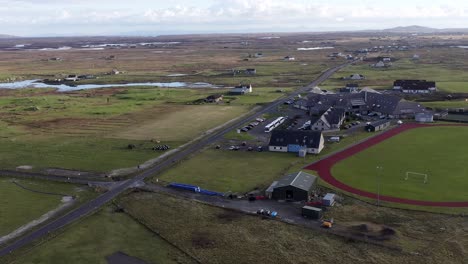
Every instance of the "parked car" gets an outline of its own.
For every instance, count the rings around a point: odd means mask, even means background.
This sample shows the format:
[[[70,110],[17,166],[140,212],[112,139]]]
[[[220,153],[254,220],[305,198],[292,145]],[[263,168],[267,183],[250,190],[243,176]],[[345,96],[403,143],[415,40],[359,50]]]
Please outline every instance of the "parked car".
[[[307,202],[306,204],[307,206],[320,207],[323,205],[322,201],[310,201],[312,202]]]
[[[222,147],[220,145],[216,145],[215,147],[216,149],[220,149]]]
[[[257,209],[257,214],[265,216],[274,217],[275,217],[279,214],[275,211],[272,211],[263,209],[259,209],[258,211]]]
[[[263,151],[263,147],[262,146],[258,146],[257,150],[258,152],[262,152]]]
[[[265,121],[265,119],[261,118],[256,118],[256,121],[260,122],[260,123]]]
[[[247,150],[248,151],[253,151],[253,148],[252,147],[248,147]]]

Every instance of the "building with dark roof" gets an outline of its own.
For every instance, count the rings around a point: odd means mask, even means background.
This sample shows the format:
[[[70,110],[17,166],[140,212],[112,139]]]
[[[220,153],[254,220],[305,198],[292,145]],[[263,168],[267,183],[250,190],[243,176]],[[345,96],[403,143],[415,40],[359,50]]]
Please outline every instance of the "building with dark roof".
[[[319,154],[324,147],[324,143],[325,141],[322,132],[318,131],[302,130],[303,131],[280,130],[273,130],[269,143],[269,151],[278,152],[289,152],[298,153],[302,149],[306,149],[306,152],[310,154]]]
[[[247,93],[251,93],[252,91],[252,85],[250,84],[248,85],[242,85],[236,86],[229,91],[229,94],[234,95],[243,95]]]
[[[210,96],[206,97],[205,102],[210,103],[215,103],[223,100],[223,95],[221,94],[216,94],[212,95],[208,95]]]
[[[362,89],[359,93],[318,94],[311,93],[307,96],[310,115],[320,115],[331,107],[344,109],[346,113],[352,113],[367,114],[372,112],[381,115],[385,115],[392,118],[407,118],[414,117],[414,113],[424,112],[426,111],[424,107],[417,103],[406,101],[395,95],[383,94]]]
[[[390,120],[384,119],[383,120],[379,120],[366,125],[365,130],[368,132],[375,132],[383,130],[389,127],[390,125]]]
[[[316,176],[300,171],[300,172],[289,174],[279,180],[274,182],[266,191],[266,196],[278,200],[308,201],[310,196],[311,196],[317,180]]]
[[[418,80],[395,80],[393,89],[402,91],[404,93],[411,93],[415,94],[420,93],[431,93],[437,91],[436,84],[434,81]]]
[[[331,107],[321,115],[319,116],[312,116],[311,119],[311,130],[320,131],[328,131],[332,130],[334,131],[339,130],[345,119],[345,110],[341,108],[335,108]]]
[[[359,92],[359,85],[355,83],[348,83],[346,86],[346,87],[340,89],[340,92],[343,93],[355,93]]]

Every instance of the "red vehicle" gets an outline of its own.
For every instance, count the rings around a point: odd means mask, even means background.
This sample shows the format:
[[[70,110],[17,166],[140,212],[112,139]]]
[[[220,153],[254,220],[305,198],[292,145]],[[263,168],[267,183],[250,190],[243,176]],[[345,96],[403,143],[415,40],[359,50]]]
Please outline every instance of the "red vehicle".
[[[312,202],[307,202],[306,204],[307,206],[320,207],[323,205],[322,201],[310,201]]]
[[[255,196],[256,200],[265,200],[268,198],[265,196],[256,196],[256,198]]]

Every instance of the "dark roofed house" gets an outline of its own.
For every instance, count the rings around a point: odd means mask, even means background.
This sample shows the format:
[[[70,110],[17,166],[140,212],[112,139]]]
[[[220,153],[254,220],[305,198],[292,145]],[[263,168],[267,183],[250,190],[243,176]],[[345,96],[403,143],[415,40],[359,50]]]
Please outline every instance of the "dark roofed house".
[[[257,73],[255,68],[249,68],[245,70],[245,74],[250,75],[255,75]]]
[[[269,144],[269,151],[278,152],[288,152],[299,153],[300,150],[306,149],[306,152],[312,154],[319,154],[324,147],[324,143],[325,141],[321,131],[302,131],[280,130],[274,130],[272,133]]]
[[[310,196],[311,196],[316,183],[317,177],[315,176],[301,171],[296,173],[289,174],[277,181],[272,184],[269,189],[272,189],[271,198],[278,200],[308,201]],[[268,197],[268,190],[267,195]]]
[[[312,115],[321,115],[331,107],[344,109],[346,113],[355,113],[366,114],[373,112],[388,116],[394,118],[411,118],[416,113],[424,111],[423,107],[417,103],[403,100],[396,95],[382,94],[375,92],[370,92],[364,88],[358,93],[319,94],[311,93],[307,96],[309,109],[309,113]]]
[[[205,102],[210,103],[216,103],[223,100],[223,95],[221,94],[216,94],[208,96],[205,100]]]
[[[235,95],[243,95],[247,93],[251,93],[252,91],[252,85],[250,84],[248,85],[242,85],[236,86],[228,92],[230,93],[228,94]]]
[[[312,117],[311,122],[311,130],[320,131],[339,130],[345,119],[345,110],[341,108],[335,108],[331,107],[319,117]]]
[[[434,81],[418,80],[395,80],[393,89],[402,91],[404,93],[429,93],[437,91],[436,84]]]

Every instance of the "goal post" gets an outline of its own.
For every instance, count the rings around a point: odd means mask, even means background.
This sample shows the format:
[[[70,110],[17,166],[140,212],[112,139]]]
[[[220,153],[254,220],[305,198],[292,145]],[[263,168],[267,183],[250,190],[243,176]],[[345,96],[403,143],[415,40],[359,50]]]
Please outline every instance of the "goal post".
[[[422,181],[425,185],[428,181],[428,174],[424,173],[420,173],[416,172],[407,171],[405,175],[405,180],[408,181],[408,180],[415,181]]]

